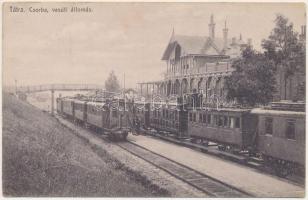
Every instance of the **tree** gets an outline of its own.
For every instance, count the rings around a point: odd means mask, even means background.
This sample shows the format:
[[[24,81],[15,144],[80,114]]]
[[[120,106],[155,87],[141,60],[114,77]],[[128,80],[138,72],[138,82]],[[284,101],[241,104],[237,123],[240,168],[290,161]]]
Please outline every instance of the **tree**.
[[[114,72],[115,71],[111,71],[109,75],[109,76],[105,82],[105,88],[107,92],[119,92],[120,90],[120,85],[116,76]]]
[[[237,60],[233,62],[232,67],[235,69],[230,76],[226,78],[225,86],[227,90],[227,100],[237,100],[238,103],[245,104],[251,106],[258,104],[266,104],[272,100],[275,89],[275,79],[274,75],[275,71],[275,67],[274,63],[263,54],[257,52],[253,50],[248,46],[242,53],[242,57]]]
[[[287,18],[282,15],[277,15],[275,21],[275,27],[272,31],[268,39],[262,41],[262,47],[264,48],[265,52],[264,52],[266,57],[274,62],[277,67],[284,73],[284,80],[285,100],[286,98],[287,82],[289,78],[297,72],[305,73],[305,48],[303,44],[298,40],[298,33],[294,32],[293,28],[293,24],[289,22]]]

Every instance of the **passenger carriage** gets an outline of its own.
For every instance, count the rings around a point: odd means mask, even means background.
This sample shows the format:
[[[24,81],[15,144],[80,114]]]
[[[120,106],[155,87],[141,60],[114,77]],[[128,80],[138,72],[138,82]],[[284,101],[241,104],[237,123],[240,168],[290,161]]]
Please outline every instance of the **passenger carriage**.
[[[258,129],[257,149],[262,155],[268,165],[274,167],[279,175],[284,176],[288,174],[297,167],[304,168],[305,164],[305,112],[297,111],[276,110],[270,109],[265,109],[257,108],[259,109],[254,109],[250,112],[258,117],[258,122],[257,131]]]
[[[86,117],[87,115],[86,121],[87,125],[92,127],[101,129],[109,124],[109,109],[104,102],[88,102],[86,105]]]
[[[150,118],[150,126],[160,131],[164,131],[175,135],[180,138],[184,138],[188,136],[187,123],[187,111],[183,105],[184,104],[172,103],[151,103]]]
[[[86,117],[87,112],[86,108],[87,110],[87,104],[86,106],[87,102],[85,101],[75,100],[74,103],[74,117],[75,121],[79,123],[83,123],[87,121]]]
[[[220,144],[220,148],[224,150],[227,147],[236,149],[241,150],[253,150],[253,145],[255,138],[256,133],[255,131],[256,121],[256,117],[252,116],[249,109],[226,108],[220,109],[209,109],[211,108],[204,109],[198,108],[194,109],[190,108],[188,114],[189,115],[188,124],[189,136],[194,139],[198,139],[202,140],[206,144],[210,141]]]
[[[145,128],[149,127],[150,123],[149,124],[150,118],[150,103],[140,102],[134,102],[133,112],[135,120],[134,122],[137,123],[136,120],[138,120],[140,124],[140,127]]]
[[[65,116],[72,119],[74,118],[74,99],[67,98],[63,98],[62,101],[62,112],[64,115]]]
[[[88,102],[87,105],[86,113],[87,117],[87,124],[93,127],[97,130],[101,131],[107,134],[111,137],[113,138],[120,137],[124,140],[126,138],[130,129],[129,121],[127,113],[124,109],[125,109],[124,104],[123,102],[113,104],[112,102]]]

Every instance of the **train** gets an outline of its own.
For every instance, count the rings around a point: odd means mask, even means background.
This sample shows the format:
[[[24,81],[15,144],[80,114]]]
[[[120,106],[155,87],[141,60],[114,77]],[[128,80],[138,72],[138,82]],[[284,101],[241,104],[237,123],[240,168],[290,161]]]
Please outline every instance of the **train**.
[[[132,122],[129,115],[129,112],[127,112],[125,107],[126,103],[122,100],[113,100],[108,101],[108,100],[100,102],[96,101],[91,101],[81,100],[70,98],[56,98],[56,109],[58,114],[86,127],[93,129],[98,132],[106,134],[110,138],[114,140],[126,140],[128,133],[132,131],[131,126]]]
[[[57,111],[62,114],[77,121],[104,131],[115,137],[126,139],[129,132],[134,131],[140,133],[146,133],[146,130],[153,130],[159,134],[165,134],[172,135],[180,139],[189,139],[193,142],[197,142],[206,146],[210,143],[214,143],[218,145],[219,150],[237,152],[246,152],[251,156],[256,156],[261,157],[267,165],[273,167],[278,175],[283,177],[299,169],[303,171],[305,164],[305,106],[303,103],[273,102],[268,107],[260,108],[241,108],[233,107],[229,108],[211,107],[202,107],[202,99],[197,99],[195,94],[191,94],[192,101],[186,101],[179,99],[174,102],[143,102],[139,101],[127,102],[122,101],[119,105],[127,108],[119,112],[111,109],[111,104],[100,102],[91,102],[61,98],[57,98]],[[96,108],[105,106],[105,110]]]

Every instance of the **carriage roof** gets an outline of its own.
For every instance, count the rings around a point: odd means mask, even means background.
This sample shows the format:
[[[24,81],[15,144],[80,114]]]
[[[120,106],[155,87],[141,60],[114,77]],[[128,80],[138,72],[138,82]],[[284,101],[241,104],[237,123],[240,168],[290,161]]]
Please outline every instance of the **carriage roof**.
[[[104,106],[107,104],[104,102],[94,102],[90,101],[92,102],[87,102],[87,105],[94,106]]]
[[[255,108],[251,110],[252,115],[253,114],[264,115],[269,115],[286,116],[290,116],[303,117],[305,116],[305,112],[294,111],[278,110],[269,109],[259,108]]]

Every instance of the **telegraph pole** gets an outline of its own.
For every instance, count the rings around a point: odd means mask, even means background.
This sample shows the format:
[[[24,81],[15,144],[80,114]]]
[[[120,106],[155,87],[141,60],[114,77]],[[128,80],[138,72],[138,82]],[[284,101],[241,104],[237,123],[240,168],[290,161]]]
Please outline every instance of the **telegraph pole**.
[[[51,92],[51,113],[53,117],[54,115],[54,89],[52,89]]]
[[[125,90],[125,71],[124,74],[124,80],[123,84],[124,90],[123,89],[124,103],[124,113],[126,110],[126,103]]]
[[[17,80],[15,78],[15,95],[17,95],[17,89],[18,91],[17,86]]]

